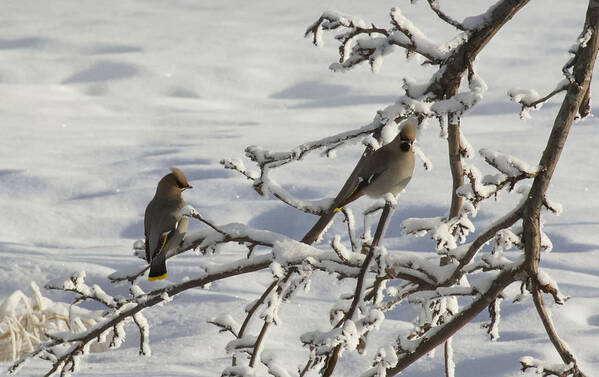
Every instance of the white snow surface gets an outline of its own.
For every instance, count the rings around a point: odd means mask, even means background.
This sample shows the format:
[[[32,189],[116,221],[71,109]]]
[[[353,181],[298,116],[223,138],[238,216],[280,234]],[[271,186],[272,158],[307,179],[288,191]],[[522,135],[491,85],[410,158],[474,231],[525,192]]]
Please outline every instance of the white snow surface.
[[[386,56],[376,75],[364,64],[342,75],[327,68],[338,59],[335,33],[323,31],[324,48],[318,50],[302,33],[325,11],[332,8],[387,28],[393,6],[422,32],[421,40],[444,43],[456,35],[455,28],[441,23],[424,2],[382,0],[375,3],[355,0],[301,1],[113,1],[4,1],[0,38],[0,207],[1,302],[19,289],[30,297],[30,283],[58,285],[78,271],[86,271],[86,282],[98,295],[128,295],[128,286],[112,286],[106,276],[118,270],[140,270],[145,262],[132,254],[135,241],[143,237],[143,214],[160,178],[174,166],[183,170],[194,189],[184,191],[185,201],[217,224],[238,223],[300,239],[317,217],[300,212],[271,197],[260,197],[245,177],[218,164],[222,158],[239,158],[235,163],[254,171],[256,166],[244,157],[244,148],[255,144],[274,151],[288,151],[301,144],[369,125],[377,110],[386,108],[404,94],[402,78],[409,76],[414,85],[428,81],[435,69],[407,59],[399,48]],[[519,119],[520,105],[512,103],[504,93],[514,86],[548,94],[562,78],[561,67],[569,46],[579,38],[586,8],[585,1],[547,0],[526,5],[492,40],[477,59],[477,73],[487,86],[484,95],[465,91],[468,105],[477,104],[462,116],[463,132],[475,151],[484,148],[520,158],[535,167],[538,162],[563,96],[554,96],[526,123]],[[544,296],[558,331],[590,376],[599,369],[596,341],[599,333],[599,177],[597,173],[599,120],[592,116],[573,126],[550,187],[549,197],[563,205],[561,216],[546,215],[543,229],[553,244],[553,252],[542,254],[541,267],[570,299],[563,305],[553,305],[551,296]],[[149,325],[150,356],[138,357],[139,333],[132,321],[126,324],[122,348],[83,357],[77,376],[218,376],[232,363],[225,347],[234,339],[206,321],[217,317],[231,324],[243,323],[244,309],[271,283],[272,271],[223,280],[169,298],[172,302],[142,311]],[[480,324],[489,320],[485,311],[452,338],[456,377],[521,375],[519,359],[525,356],[560,363],[530,300],[511,303],[520,292],[516,283],[507,289],[501,309],[500,339],[492,343]],[[449,206],[451,184],[446,145],[434,120],[419,132],[418,146],[434,167],[429,173],[418,163],[413,178],[401,197],[382,243],[390,255],[429,258],[436,254],[434,240],[403,235],[400,224],[407,218],[444,217]],[[353,285],[316,271],[309,289],[280,304],[279,325],[272,324],[262,358],[280,376],[295,376],[298,365],[305,365],[309,351],[301,347],[300,336],[311,331],[330,332],[329,313],[340,293],[353,291]],[[282,189],[305,202],[334,197],[364,150],[359,142],[335,150],[337,158],[327,160],[316,153],[270,172]],[[411,329],[414,309],[405,303],[386,313],[386,320],[369,335],[368,358],[344,351],[336,375],[359,375],[369,370],[378,353],[382,363],[393,363],[396,355],[384,346]],[[198,277],[222,263],[244,258],[248,248],[230,244],[210,256],[187,252],[168,260],[168,279],[157,282],[138,281],[140,292]],[[502,192],[498,201],[481,202],[469,242],[518,203],[519,197]],[[473,27],[485,17],[469,18],[485,12],[495,1],[443,2],[443,11]],[[420,377],[443,375],[443,351],[410,365],[405,375]],[[346,226],[338,214],[319,247],[325,249],[336,234],[349,250]],[[50,364],[37,359],[20,370],[19,376],[38,376],[47,373]],[[350,205],[361,229],[362,211],[373,203],[365,197]],[[73,294],[42,289],[44,297],[69,304]],[[498,173],[477,155],[472,160],[485,174]],[[260,363],[253,372],[238,366],[239,371],[266,377],[268,368]],[[206,226],[191,218],[189,233],[205,230]],[[79,303],[88,310],[105,309],[95,302]],[[505,250],[503,256],[516,261],[519,251]],[[246,337],[258,336],[259,325],[247,331]],[[599,93],[594,82],[590,93]]]

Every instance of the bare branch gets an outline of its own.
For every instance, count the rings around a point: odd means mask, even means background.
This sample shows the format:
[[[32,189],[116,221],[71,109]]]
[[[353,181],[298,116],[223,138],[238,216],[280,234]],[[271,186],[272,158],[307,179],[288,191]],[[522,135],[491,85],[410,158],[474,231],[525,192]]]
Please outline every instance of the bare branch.
[[[447,377],[451,377],[455,376],[455,365],[453,357],[453,344],[452,337],[451,337],[445,342],[444,346],[444,350],[445,372],[445,376]]]
[[[577,371],[577,374],[571,374],[577,376],[584,377],[584,374],[578,370],[578,364],[573,354],[572,353],[559,337],[556,331],[550,316],[545,307],[540,292],[541,287],[540,287],[535,283],[533,283],[532,296],[538,313],[549,338],[565,364],[572,364]]]
[[[347,225],[348,236],[353,252],[357,252],[360,247],[355,237],[355,222],[353,212],[347,207],[343,207],[341,210],[345,218],[345,221]]]
[[[249,368],[254,368],[257,359],[257,355],[259,355],[261,351],[261,346],[264,340],[267,331],[270,325],[270,322],[265,321],[262,327],[258,337],[254,345],[251,358],[249,364]]]
[[[260,298],[254,302],[254,303],[248,311],[245,319],[241,327],[237,336],[239,339],[245,335],[245,331],[251,319],[255,313],[258,307],[263,304],[265,300],[273,289],[277,286],[278,281],[276,279],[268,286],[262,294]],[[235,363],[232,364],[235,365]]]

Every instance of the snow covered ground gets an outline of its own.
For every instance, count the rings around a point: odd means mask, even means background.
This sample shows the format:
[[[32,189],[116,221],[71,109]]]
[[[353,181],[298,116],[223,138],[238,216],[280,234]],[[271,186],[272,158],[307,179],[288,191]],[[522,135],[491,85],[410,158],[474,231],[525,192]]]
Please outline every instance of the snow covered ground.
[[[362,66],[346,74],[333,73],[326,67],[337,59],[337,44],[327,36],[324,49],[315,48],[302,33],[325,9],[337,9],[386,27],[390,7],[397,6],[433,39],[444,40],[453,30],[437,21],[424,0],[412,6],[407,0],[370,2],[353,0],[303,1],[147,1],[125,0],[119,2],[10,0],[3,2],[0,29],[0,248],[0,302],[18,288],[28,292],[30,280],[41,286],[70,277],[71,273],[85,269],[89,280],[117,294],[105,277],[114,270],[142,265],[132,254],[132,242],[143,237],[143,213],[157,182],[173,165],[183,170],[194,189],[183,193],[187,202],[218,223],[241,222],[299,239],[316,220],[273,199],[259,197],[243,177],[218,165],[222,157],[242,157],[245,146],[257,144],[282,152],[301,143],[367,124],[377,111],[402,94],[400,78],[428,79],[432,71],[398,53],[387,57],[378,75]],[[584,20],[586,1],[545,0],[530,3],[497,34],[478,59],[479,72],[489,87],[483,102],[463,118],[463,129],[475,149],[486,148],[512,154],[533,165],[537,164],[562,97],[552,100],[526,122],[518,119],[519,106],[509,102],[506,92],[511,87],[533,88],[542,93],[550,92],[560,80],[567,49],[575,42]],[[592,117],[573,127],[550,188],[550,197],[564,205],[562,216],[548,216],[545,227],[555,249],[542,257],[541,266],[550,272],[570,299],[564,307],[550,306],[558,330],[590,375],[599,369],[599,207],[597,174],[599,121]],[[151,327],[152,357],[137,357],[137,331],[131,330],[123,349],[88,356],[79,375],[215,376],[231,362],[223,347],[230,339],[205,321],[227,311],[240,320],[245,305],[258,296],[270,279],[269,273],[258,273],[249,280],[240,277],[215,283],[208,289],[185,292],[164,307],[146,310]],[[479,326],[486,314],[461,331],[454,340],[458,377],[519,375],[519,358],[526,355],[559,361],[530,302],[515,304],[505,301],[502,313],[501,338],[492,344]],[[439,128],[433,121],[419,138],[419,145],[436,166],[430,173],[418,166],[408,189],[403,193],[383,245],[396,252],[432,253],[435,245],[429,240],[402,236],[400,222],[409,217],[443,216],[448,208],[450,180],[446,159],[446,143],[439,138]],[[340,150],[335,160],[312,156],[273,173],[289,191],[302,198],[315,199],[334,196],[363,150],[358,144]],[[333,279],[321,274],[310,290],[282,308],[283,325],[276,329],[265,349],[278,349],[307,330],[328,328],[328,311],[335,298],[330,289]],[[199,274],[203,257],[190,253],[169,260],[169,281],[141,284],[145,290]],[[413,364],[404,375],[421,377],[442,375],[442,352]],[[474,224],[481,229],[514,205],[506,194],[501,201],[483,206]],[[490,1],[442,2],[457,19],[486,10]],[[347,354],[338,375],[355,375],[369,366]],[[290,372],[307,357],[297,340],[295,348],[285,348]],[[394,326],[409,328],[414,312],[407,307],[392,313]],[[37,360],[21,372],[22,376],[43,374],[48,364]],[[68,302],[72,296],[63,293],[43,291],[51,299]],[[226,248],[218,259],[240,254],[242,248]],[[355,213],[369,205],[367,198],[354,203]],[[337,221],[330,232],[344,233],[344,225]],[[393,335],[384,328],[377,336],[384,339]],[[305,321],[293,320],[299,309]],[[193,222],[190,232],[205,226]]]

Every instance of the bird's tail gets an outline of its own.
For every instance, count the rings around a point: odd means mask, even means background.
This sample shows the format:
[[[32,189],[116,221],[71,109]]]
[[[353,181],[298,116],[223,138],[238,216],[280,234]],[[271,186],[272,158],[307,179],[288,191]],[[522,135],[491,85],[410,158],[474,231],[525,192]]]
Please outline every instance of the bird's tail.
[[[150,281],[160,280],[166,278],[167,276],[166,262],[165,253],[161,253],[154,259],[153,259],[150,266],[150,270],[148,278],[149,282]]]
[[[302,242],[309,245],[313,244],[320,236],[336,214],[335,210],[328,213],[323,215],[322,215],[312,228],[308,231],[301,241]]]

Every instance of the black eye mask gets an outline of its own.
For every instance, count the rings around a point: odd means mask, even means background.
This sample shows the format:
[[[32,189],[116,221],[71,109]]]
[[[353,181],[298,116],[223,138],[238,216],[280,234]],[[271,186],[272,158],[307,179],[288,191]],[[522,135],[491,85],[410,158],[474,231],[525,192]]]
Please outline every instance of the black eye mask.
[[[412,143],[410,140],[402,140],[400,144],[400,149],[405,152],[409,151],[411,147]]]

